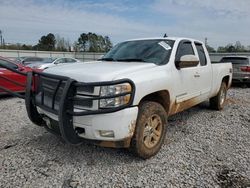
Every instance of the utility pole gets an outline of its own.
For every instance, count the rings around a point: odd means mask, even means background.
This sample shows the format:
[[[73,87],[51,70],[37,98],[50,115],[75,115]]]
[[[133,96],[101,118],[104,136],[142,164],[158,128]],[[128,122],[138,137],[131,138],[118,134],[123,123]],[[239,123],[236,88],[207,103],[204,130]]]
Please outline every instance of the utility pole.
[[[0,29],[0,43],[2,47],[3,44],[2,31]]]
[[[205,44],[207,47],[208,43],[208,38],[206,36],[205,40]]]

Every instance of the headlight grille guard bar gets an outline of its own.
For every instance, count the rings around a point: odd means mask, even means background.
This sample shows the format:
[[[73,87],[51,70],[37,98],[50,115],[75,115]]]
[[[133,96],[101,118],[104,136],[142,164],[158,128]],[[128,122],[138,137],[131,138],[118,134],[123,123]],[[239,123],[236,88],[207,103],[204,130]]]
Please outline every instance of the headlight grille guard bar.
[[[54,91],[53,95],[52,104],[52,110],[47,107],[41,104],[35,104],[39,107],[52,113],[56,115],[59,115],[60,110],[62,110],[69,114],[73,116],[81,116],[97,114],[110,113],[118,111],[128,107],[132,105],[134,97],[135,91],[135,86],[133,82],[131,80],[127,79],[122,79],[113,81],[101,82],[86,82],[88,83],[81,82],[77,82],[76,80],[66,77],[51,74],[40,72],[32,72],[33,76],[28,76],[28,80],[32,80],[32,77],[40,77],[51,78],[59,81],[57,86]],[[128,103],[117,107],[105,108],[100,109],[96,110],[91,110],[85,109],[85,111],[77,112],[74,111],[73,106],[73,101],[90,101],[104,99],[114,98],[118,97],[126,95],[130,95],[130,99]],[[106,96],[87,95],[81,94],[81,98],[75,96],[76,91],[78,87],[82,87],[91,86],[95,87],[108,86],[119,84],[123,84],[128,82],[131,86],[131,91],[118,94],[117,94]],[[65,85],[63,89],[63,93],[60,100],[59,107],[59,112],[54,108],[55,104],[55,97],[58,91],[58,89],[64,81]],[[68,101],[70,103],[71,107],[62,109],[64,101]],[[27,85],[28,89],[28,91],[25,92],[32,91],[32,87],[38,87],[31,84]]]
[[[42,116],[38,112],[37,107],[54,114],[58,117],[60,132],[59,134],[63,137],[66,142],[73,144],[78,144],[82,139],[78,135],[74,128],[73,123],[73,116],[83,116],[97,114],[110,113],[118,111],[126,108],[132,105],[135,93],[135,85],[132,80],[126,79],[122,79],[113,81],[101,82],[90,82],[86,83],[77,81],[68,77],[46,73],[42,72],[32,71],[25,73],[19,71],[11,68],[5,65],[0,64],[3,67],[9,70],[27,77],[25,95],[22,95],[5,88],[0,85],[0,89],[17,97],[25,99],[25,103],[27,112],[29,117],[32,122],[40,126],[44,126],[45,122]],[[126,95],[130,95],[130,99],[128,103],[121,106],[110,108],[105,108],[94,110],[87,110],[78,112],[74,111],[74,105],[73,101],[80,100],[97,100],[109,98],[113,98]],[[126,93],[116,94],[112,96],[102,96],[80,95],[84,98],[81,98],[76,97],[76,91],[77,87],[83,87],[90,86],[97,87],[114,85],[119,84],[123,84],[128,82],[131,86],[131,91]],[[43,100],[41,104],[36,102],[37,89],[41,83],[39,83],[39,79],[46,78],[55,80],[58,82],[57,86],[53,92],[52,103],[51,108],[45,105]],[[59,107],[58,111],[55,108],[55,99],[59,88],[62,84],[64,85],[62,95],[60,96]],[[11,83],[15,83],[14,79]],[[45,99],[41,96],[42,100]]]

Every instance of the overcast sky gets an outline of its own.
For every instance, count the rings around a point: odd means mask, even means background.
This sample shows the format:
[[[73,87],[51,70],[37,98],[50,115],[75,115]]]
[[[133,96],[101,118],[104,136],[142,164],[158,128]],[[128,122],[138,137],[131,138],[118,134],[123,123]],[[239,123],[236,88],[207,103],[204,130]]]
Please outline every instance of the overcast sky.
[[[234,43],[238,40],[245,45],[250,45],[250,0],[136,0],[54,0],[0,0],[0,30],[2,30],[6,42],[17,43],[36,44],[41,36],[50,33],[58,34],[69,39],[72,43],[77,40],[80,34],[84,32],[93,32],[104,35],[108,35],[114,43],[132,38],[145,37],[154,37],[163,36],[164,32],[171,36],[179,36],[196,38],[203,41],[207,36],[209,45],[216,47],[230,43]]]

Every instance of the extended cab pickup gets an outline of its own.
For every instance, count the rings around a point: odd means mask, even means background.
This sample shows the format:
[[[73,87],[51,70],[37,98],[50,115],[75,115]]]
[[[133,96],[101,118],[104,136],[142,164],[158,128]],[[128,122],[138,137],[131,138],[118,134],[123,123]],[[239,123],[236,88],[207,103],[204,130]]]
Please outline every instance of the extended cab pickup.
[[[143,158],[148,158],[156,154],[164,142],[167,123],[167,117],[189,108],[209,99],[211,107],[217,110],[221,110],[225,103],[227,91],[231,84],[232,78],[232,63],[212,64],[205,46],[201,41],[185,38],[168,38],[154,38],[130,40],[117,44],[104,56],[100,60],[93,62],[59,66],[47,69],[42,73],[33,73],[35,87],[32,83],[31,73],[28,77],[26,95],[26,105],[29,117],[36,124],[45,126],[49,130],[60,135],[68,142],[74,144],[81,143],[84,139],[106,147],[122,147],[129,148],[137,155]],[[32,88],[37,88],[34,92]]]

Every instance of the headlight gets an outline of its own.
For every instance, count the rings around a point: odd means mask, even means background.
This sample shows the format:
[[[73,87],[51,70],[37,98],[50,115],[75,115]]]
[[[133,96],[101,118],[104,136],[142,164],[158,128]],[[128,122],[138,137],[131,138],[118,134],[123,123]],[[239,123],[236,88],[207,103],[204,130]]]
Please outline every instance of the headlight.
[[[103,97],[109,97],[111,98],[100,99],[99,103],[99,107],[102,108],[107,108],[118,107],[123,105],[128,104],[131,98],[131,94],[132,88],[130,84],[129,83],[125,83],[125,84],[112,85],[108,86],[102,86],[100,92],[100,96]]]

